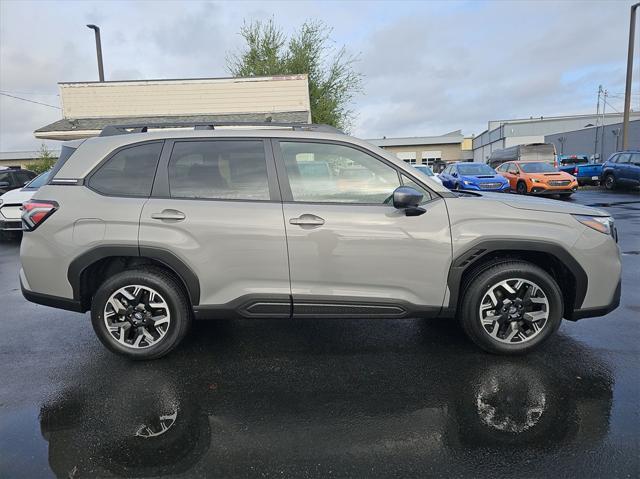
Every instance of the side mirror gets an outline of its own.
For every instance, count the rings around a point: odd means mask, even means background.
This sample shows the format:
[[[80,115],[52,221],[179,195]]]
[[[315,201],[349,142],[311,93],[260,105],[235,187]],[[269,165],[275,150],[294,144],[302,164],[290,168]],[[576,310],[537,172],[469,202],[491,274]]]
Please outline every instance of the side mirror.
[[[411,187],[405,186],[399,186],[393,193],[393,206],[397,209],[404,209],[406,216],[418,216],[426,212],[425,208],[418,207],[423,198],[423,194]]]
[[[6,188],[10,187],[10,183],[5,181],[1,182],[0,183],[0,188]]]
[[[458,173],[454,172],[452,174],[453,177],[457,177],[458,175]]]
[[[518,175],[520,174],[519,170],[517,170],[513,172],[513,174]]]

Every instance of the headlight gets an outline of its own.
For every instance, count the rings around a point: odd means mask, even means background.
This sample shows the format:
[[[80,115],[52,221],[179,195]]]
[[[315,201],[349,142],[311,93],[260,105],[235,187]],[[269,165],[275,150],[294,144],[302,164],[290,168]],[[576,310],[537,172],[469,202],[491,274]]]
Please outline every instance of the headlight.
[[[542,183],[542,181],[538,179],[535,178],[531,178],[532,183]]]
[[[574,215],[575,218],[581,223],[595,230],[608,235],[612,235],[612,231],[614,227],[613,223],[613,218],[609,217],[588,216],[584,215]]]

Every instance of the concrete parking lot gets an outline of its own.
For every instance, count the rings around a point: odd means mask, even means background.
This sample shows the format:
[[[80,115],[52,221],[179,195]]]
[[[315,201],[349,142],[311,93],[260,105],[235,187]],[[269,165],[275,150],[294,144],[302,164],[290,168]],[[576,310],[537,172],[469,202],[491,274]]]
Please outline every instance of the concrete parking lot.
[[[436,476],[459,477],[505,476],[639,477],[640,373],[640,194],[633,192],[609,193],[596,189],[580,191],[572,201],[605,208],[616,218],[624,264],[621,307],[605,317],[563,323],[558,335],[538,352],[522,358],[493,357],[478,350],[452,321],[402,320],[245,320],[196,323],[189,340],[166,359],[136,364],[106,352],[93,333],[88,317],[25,302],[18,287],[19,243],[0,243],[0,477],[186,476],[229,477],[421,477]]]

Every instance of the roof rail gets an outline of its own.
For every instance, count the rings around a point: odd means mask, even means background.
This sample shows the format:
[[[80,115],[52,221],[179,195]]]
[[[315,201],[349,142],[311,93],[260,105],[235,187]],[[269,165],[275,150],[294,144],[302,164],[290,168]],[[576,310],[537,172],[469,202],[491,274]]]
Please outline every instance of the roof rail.
[[[206,122],[202,123],[184,122],[151,123],[133,124],[109,125],[103,128],[99,136],[111,136],[132,133],[144,133],[151,129],[176,128],[192,128],[195,130],[214,130],[218,127],[252,127],[283,128],[289,128],[296,131],[310,131],[331,133],[344,134],[344,132],[332,126],[324,124],[289,123],[279,122],[244,122],[240,121],[236,122],[227,121],[225,122]]]

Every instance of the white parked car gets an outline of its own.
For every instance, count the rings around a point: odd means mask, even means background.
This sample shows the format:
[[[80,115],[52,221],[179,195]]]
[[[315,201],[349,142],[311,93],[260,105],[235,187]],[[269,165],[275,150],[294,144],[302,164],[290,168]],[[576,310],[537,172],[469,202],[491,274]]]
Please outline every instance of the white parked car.
[[[431,169],[428,165],[421,164],[412,165],[412,166],[421,172],[428,176],[433,180],[437,182],[442,186],[442,182],[439,176],[435,175]]]
[[[11,190],[0,196],[0,236],[6,236],[14,232],[22,231],[21,210],[22,204],[30,199],[40,187],[46,183],[49,175],[49,170],[39,175],[21,188]]]

